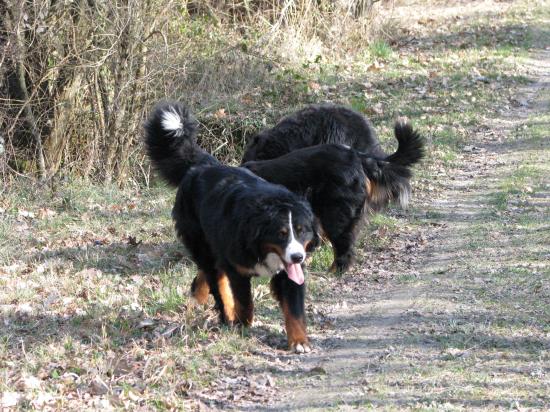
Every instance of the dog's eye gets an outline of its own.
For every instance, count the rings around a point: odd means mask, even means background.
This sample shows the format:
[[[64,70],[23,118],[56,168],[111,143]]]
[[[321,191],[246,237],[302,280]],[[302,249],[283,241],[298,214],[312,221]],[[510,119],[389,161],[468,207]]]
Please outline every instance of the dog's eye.
[[[281,229],[280,229],[279,233],[279,237],[282,238],[286,238],[288,235],[288,230],[287,228],[283,228]]]
[[[297,226],[296,227],[296,232],[297,234],[301,234],[303,231],[303,226],[299,225]]]

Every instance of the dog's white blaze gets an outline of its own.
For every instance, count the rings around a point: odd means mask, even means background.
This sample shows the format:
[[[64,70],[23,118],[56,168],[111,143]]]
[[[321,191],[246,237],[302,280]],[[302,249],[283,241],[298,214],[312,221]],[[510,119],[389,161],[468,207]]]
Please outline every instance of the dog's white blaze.
[[[273,276],[277,273],[284,269],[284,266],[280,258],[276,253],[270,252],[266,256],[263,262],[259,263],[254,266],[254,273],[260,276],[264,276],[269,277]]]
[[[284,259],[289,264],[293,264],[291,256],[298,253],[302,254],[304,261],[306,256],[304,248],[302,244],[295,239],[293,231],[292,216],[291,211],[289,211],[289,215],[290,237],[290,241],[287,246],[285,250],[285,254]]]
[[[161,122],[163,129],[177,133],[179,131],[183,128],[183,124],[180,117],[173,107],[169,107],[171,108],[162,114],[162,118]]]

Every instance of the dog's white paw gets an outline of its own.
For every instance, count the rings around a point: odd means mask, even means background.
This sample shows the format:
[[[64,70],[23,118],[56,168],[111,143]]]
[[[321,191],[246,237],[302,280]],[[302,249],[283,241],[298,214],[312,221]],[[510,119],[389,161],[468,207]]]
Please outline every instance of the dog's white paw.
[[[307,343],[298,343],[297,344],[293,344],[290,348],[292,352],[299,354],[302,354],[311,352],[311,346]]]

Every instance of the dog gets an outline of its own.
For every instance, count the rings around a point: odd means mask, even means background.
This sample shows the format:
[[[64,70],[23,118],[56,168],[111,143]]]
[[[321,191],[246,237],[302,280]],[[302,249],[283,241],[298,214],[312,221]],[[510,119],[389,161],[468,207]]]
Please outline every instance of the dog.
[[[260,158],[279,155],[269,160],[247,161],[242,164],[266,180],[283,185],[297,193],[309,193],[308,198],[325,234],[333,246],[334,259],[329,272],[346,272],[354,261],[353,245],[365,210],[378,211],[392,201],[403,207],[407,206],[411,194],[410,179],[412,174],[410,167],[424,157],[424,143],[422,137],[405,121],[397,121],[393,130],[398,143],[398,151],[388,156],[382,151],[372,128],[363,116],[349,109],[336,106],[323,105],[310,107],[284,119],[272,129],[260,133],[246,150],[243,160],[256,156]],[[367,153],[351,148],[348,144],[368,149]],[[338,141],[338,144],[321,144]],[[319,124],[323,125],[325,132],[319,128]]]
[[[177,102],[161,102],[153,110],[145,125],[145,147],[153,165],[167,183],[178,188],[172,214],[177,234],[189,252],[199,271],[192,284],[192,295],[201,303],[206,303],[208,294],[212,294],[222,323],[250,326],[254,318],[251,288],[251,276],[271,276],[271,287],[284,315],[289,348],[298,353],[311,351],[307,336],[304,309],[305,281],[303,266],[306,257],[319,243],[318,229],[310,205],[306,200],[282,186],[270,183],[244,168],[224,166],[195,143],[199,124],[185,105]]]
[[[242,163],[253,160],[267,160],[279,157],[297,149],[323,144],[341,144],[369,154],[374,157],[381,159],[387,157],[380,145],[376,133],[365,116],[347,107],[325,103],[326,104],[311,105],[285,117],[272,128],[264,130],[252,137],[246,148],[242,159]]]

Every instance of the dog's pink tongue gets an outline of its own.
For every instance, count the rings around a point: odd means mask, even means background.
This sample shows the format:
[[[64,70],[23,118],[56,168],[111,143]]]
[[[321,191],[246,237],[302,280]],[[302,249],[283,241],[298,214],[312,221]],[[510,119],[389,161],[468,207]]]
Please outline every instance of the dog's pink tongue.
[[[304,275],[300,264],[285,264],[285,268],[289,278],[290,279],[296,283],[296,284],[301,285],[304,283]]]

